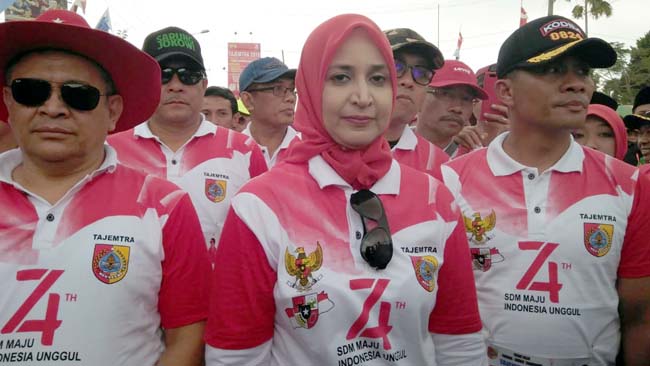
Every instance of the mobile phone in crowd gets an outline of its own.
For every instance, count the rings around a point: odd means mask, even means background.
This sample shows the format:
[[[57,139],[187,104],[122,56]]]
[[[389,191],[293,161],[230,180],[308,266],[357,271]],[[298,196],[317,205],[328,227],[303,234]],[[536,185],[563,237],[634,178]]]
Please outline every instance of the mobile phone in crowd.
[[[505,114],[492,108],[492,104],[502,104],[496,96],[495,85],[498,78],[496,72],[496,63],[488,66],[484,67],[477,71],[477,84],[488,94],[488,99],[482,101],[481,110],[480,112],[479,121],[485,121],[484,113],[488,113],[502,115],[507,117]]]

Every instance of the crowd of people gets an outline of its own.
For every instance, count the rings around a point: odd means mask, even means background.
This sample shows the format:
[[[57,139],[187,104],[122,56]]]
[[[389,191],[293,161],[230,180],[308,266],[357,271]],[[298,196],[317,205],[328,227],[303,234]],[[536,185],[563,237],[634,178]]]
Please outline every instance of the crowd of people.
[[[475,72],[462,61],[445,59],[439,49],[410,28],[382,30],[369,18],[355,14],[338,15],[315,27],[305,42],[297,70],[270,56],[253,61],[241,72],[238,95],[223,87],[208,85],[200,43],[188,32],[173,25],[147,35],[141,50],[116,36],[90,28],[81,16],[65,10],[50,10],[34,20],[0,23],[0,75],[5,83],[0,111],[0,181],[0,283],[0,365],[269,365],[650,366],[650,182],[650,86],[638,91],[631,116],[619,117],[615,100],[597,91],[589,71],[614,65],[618,55],[606,40],[587,37],[576,23],[559,15],[536,19],[517,29],[502,43],[497,61]]]

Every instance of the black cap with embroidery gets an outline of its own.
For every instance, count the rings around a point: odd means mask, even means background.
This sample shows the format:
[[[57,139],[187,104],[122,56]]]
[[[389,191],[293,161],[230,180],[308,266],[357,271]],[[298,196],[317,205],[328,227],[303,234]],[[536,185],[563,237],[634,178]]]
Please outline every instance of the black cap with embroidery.
[[[415,31],[407,28],[398,28],[396,29],[385,30],[384,33],[388,39],[393,51],[394,52],[402,50],[412,50],[416,53],[422,55],[429,62],[431,69],[438,69],[442,67],[444,63],[444,59],[440,50],[435,46],[427,41]]]
[[[633,114],[624,117],[624,122],[627,129],[639,129],[643,126],[645,126],[650,125],[650,117],[648,116]]]
[[[515,69],[539,66],[552,61],[561,56],[568,54],[574,55],[585,61],[593,68],[606,68],[612,66],[616,61],[617,55],[614,49],[604,40],[597,38],[587,38],[581,28],[571,20],[556,15],[552,15],[534,20],[519,28],[507,38],[500,48],[497,65],[497,77],[502,78]]]
[[[178,27],[168,27],[152,33],[147,36],[143,45],[143,51],[147,53],[160,62],[169,57],[174,56],[185,56],[197,64],[201,69],[205,70],[199,42],[188,32]]]
[[[636,94],[633,106],[633,111],[635,111],[638,106],[646,104],[650,104],[650,86],[645,86]]]

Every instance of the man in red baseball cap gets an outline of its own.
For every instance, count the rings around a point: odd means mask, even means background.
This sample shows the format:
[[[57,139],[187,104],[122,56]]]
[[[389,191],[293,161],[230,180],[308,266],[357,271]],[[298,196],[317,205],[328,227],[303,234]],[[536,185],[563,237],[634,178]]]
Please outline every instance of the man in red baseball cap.
[[[462,62],[455,60],[446,60],[444,65],[434,76],[430,83],[425,100],[418,116],[418,123],[416,129],[416,133],[444,150],[448,155],[453,157],[458,147],[453,141],[453,137],[459,133],[464,126],[468,125],[473,112],[473,106],[480,99],[487,99],[487,95],[483,89],[478,86],[475,75],[471,68]]]
[[[210,267],[198,218],[188,195],[173,184],[122,166],[117,159],[115,150],[104,143],[109,132],[128,129],[149,117],[157,107],[160,96],[160,68],[155,60],[120,38],[91,28],[80,15],[63,10],[52,10],[33,21],[19,21],[0,24],[0,77],[4,82],[0,119],[9,123],[19,148],[0,155],[0,264],[0,346],[4,344],[0,360],[25,364],[35,363],[102,366],[123,365],[197,365],[201,363],[203,323],[207,308],[206,287]]]

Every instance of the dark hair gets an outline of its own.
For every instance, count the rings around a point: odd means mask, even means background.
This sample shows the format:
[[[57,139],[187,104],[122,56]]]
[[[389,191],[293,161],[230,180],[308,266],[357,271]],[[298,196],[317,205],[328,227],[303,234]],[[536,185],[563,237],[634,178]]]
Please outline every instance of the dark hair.
[[[215,86],[211,86],[206,89],[204,96],[211,96],[215,96],[223,98],[229,100],[231,105],[231,110],[233,115],[238,112],[238,108],[237,101],[232,91],[227,88]]]
[[[105,94],[110,95],[118,94],[119,93],[116,89],[115,85],[109,73],[99,64],[95,61],[84,55],[64,49],[48,48],[37,48],[19,54],[13,57],[7,64],[5,68],[5,85],[9,85],[11,81],[11,77],[14,69],[19,62],[28,56],[35,53],[40,53],[57,52],[77,56],[87,60],[97,67],[101,77],[105,84],[106,89]]]

